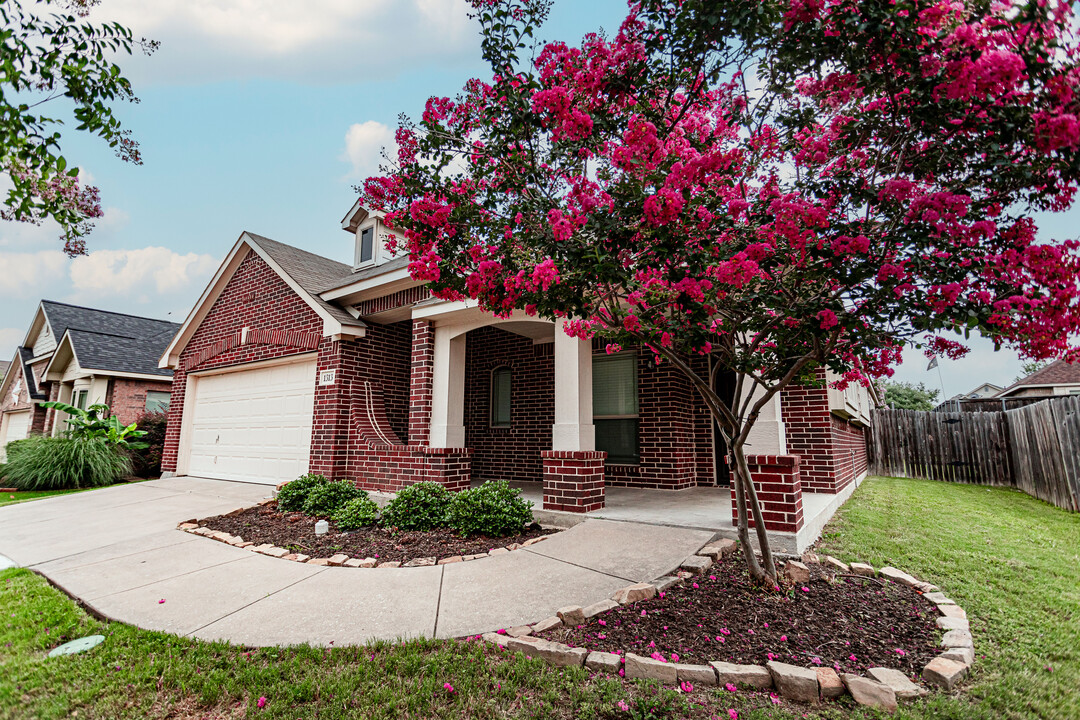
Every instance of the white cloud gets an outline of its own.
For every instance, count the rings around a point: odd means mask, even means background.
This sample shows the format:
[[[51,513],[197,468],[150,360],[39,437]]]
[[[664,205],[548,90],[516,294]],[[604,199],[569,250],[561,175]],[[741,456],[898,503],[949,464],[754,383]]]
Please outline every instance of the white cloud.
[[[364,179],[378,173],[380,164],[384,161],[382,150],[387,149],[386,155],[392,159],[396,159],[397,149],[395,139],[395,131],[386,125],[375,120],[351,125],[345,135],[345,149],[340,159],[351,163],[352,169],[347,178]]]
[[[186,290],[193,286],[201,287],[217,267],[218,261],[211,255],[191,253],[180,254],[163,247],[148,247],[134,250],[99,250],[71,261],[70,279],[75,292],[98,295],[157,294],[161,295]]]
[[[161,42],[161,49],[147,60],[137,56],[124,61],[124,68],[141,83],[159,81],[194,82],[256,76],[313,80],[317,82],[342,82],[372,74],[393,75],[401,69],[433,60],[443,63],[475,55],[475,31],[467,16],[467,0],[206,0],[111,0],[93,12],[98,21],[118,21],[132,29],[135,36],[152,38]]]
[[[40,295],[47,292],[58,284],[65,285],[64,275],[68,259],[60,250],[43,250],[35,252],[0,252],[0,296],[9,297],[22,297],[26,295]]]

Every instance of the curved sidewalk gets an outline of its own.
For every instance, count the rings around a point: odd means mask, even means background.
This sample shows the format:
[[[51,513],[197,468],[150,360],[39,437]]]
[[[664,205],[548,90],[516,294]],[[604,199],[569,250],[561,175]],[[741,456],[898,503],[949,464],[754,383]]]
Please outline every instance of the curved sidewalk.
[[[366,569],[310,566],[261,555],[174,529],[184,520],[211,516],[254,503],[268,495],[269,486],[189,478],[173,478],[56,497],[0,508],[0,554],[40,573],[105,616],[141,627],[200,638],[253,646],[302,643],[342,645],[408,637],[456,637],[538,621],[566,605],[587,605],[609,597],[615,589],[669,573],[714,536],[708,531],[590,519],[539,544],[505,554],[469,562],[420,568]]]

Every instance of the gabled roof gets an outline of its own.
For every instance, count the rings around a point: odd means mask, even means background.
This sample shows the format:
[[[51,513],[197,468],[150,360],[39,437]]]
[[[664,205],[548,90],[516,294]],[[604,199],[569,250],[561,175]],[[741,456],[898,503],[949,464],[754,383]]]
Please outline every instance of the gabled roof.
[[[410,261],[408,256],[403,255],[392,259],[380,264],[349,272],[343,276],[339,276],[326,286],[320,289],[320,293],[328,293],[333,290],[340,289],[358,281],[380,276],[407,267]]]
[[[6,374],[11,364],[11,361],[0,361],[0,380],[2,380]]]
[[[1068,363],[1063,360],[1058,360],[1021,379],[997,395],[997,397],[1007,396],[1025,387],[1041,387],[1067,385],[1080,385],[1080,363]]]
[[[143,338],[149,340],[165,336],[165,342],[161,343],[163,348],[180,327],[178,323],[121,313],[106,311],[47,300],[42,300],[41,305],[56,338],[62,338],[68,330],[74,330],[115,336],[125,338]]]
[[[349,335],[362,338],[368,326],[342,307],[322,299],[319,295],[320,289],[351,270],[350,266],[253,233],[245,231],[230,250],[222,264],[172,341],[165,350],[158,363],[160,368],[175,367],[181,353],[250,250],[260,256],[324,321],[323,335]]]
[[[180,324],[170,323],[169,331],[146,337],[133,337],[71,329],[66,334],[67,341],[71,343],[81,368],[85,370],[162,376],[165,380],[172,376],[171,370],[159,368],[157,361],[179,328]]]
[[[29,364],[33,357],[33,352],[31,348],[21,346],[18,350],[18,355],[22,362],[23,374],[24,379],[29,396],[34,400],[47,400],[47,395],[38,387],[32,371]]]

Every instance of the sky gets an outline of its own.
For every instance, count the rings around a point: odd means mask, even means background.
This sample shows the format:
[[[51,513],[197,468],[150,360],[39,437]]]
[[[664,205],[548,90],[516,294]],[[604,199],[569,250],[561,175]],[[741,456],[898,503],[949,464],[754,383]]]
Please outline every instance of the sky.
[[[120,161],[104,143],[74,131],[63,134],[64,155],[100,188],[105,213],[88,239],[89,255],[71,260],[62,255],[57,227],[0,222],[0,358],[9,359],[23,339],[40,298],[182,322],[240,233],[247,230],[347,263],[352,260],[352,240],[339,223],[357,197],[351,187],[377,171],[382,147],[391,145],[399,113],[418,117],[428,96],[453,96],[469,77],[486,76],[476,26],[468,18],[464,0],[102,0],[90,19],[122,22],[137,36],[161,41],[160,50],[148,58],[139,54],[119,60],[140,101],[117,108],[120,119],[140,143],[144,163],[139,167]],[[1020,371],[1020,359],[1008,351],[994,353],[989,342],[974,341],[971,355],[960,361],[941,360],[941,373],[926,370],[926,360],[917,349],[907,352],[895,378],[945,388],[945,398],[987,382],[1008,385]],[[539,35],[545,39],[576,40],[600,27],[614,32],[625,14],[626,0],[555,0],[551,17]],[[1038,221],[1047,239],[1080,235],[1080,208]]]

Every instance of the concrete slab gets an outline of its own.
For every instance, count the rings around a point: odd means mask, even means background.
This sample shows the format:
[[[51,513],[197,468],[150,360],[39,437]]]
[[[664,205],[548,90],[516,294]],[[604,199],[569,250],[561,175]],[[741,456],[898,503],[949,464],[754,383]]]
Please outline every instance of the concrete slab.
[[[439,609],[437,637],[456,637],[533,623],[553,615],[561,607],[571,605],[587,606],[610,597],[614,591],[626,585],[625,580],[523,550],[466,563],[458,563],[445,566]]]
[[[99,598],[88,604],[106,616],[147,629],[183,634],[189,634],[287,587],[321,572],[318,567],[248,553],[241,559]],[[306,613],[316,617],[325,617],[326,613],[312,610],[321,607],[321,599],[311,595]],[[250,628],[251,634],[258,634],[271,629],[255,626]]]
[[[728,487],[698,487],[674,491],[663,491],[635,488],[611,487],[605,490],[605,508],[589,513],[589,517],[664,525],[674,527],[717,531],[730,527],[731,513],[731,496]]]
[[[242,500],[242,505],[251,505],[262,499],[271,497],[273,492],[273,486],[268,485],[207,479],[184,476],[180,477],[150,481],[141,484],[157,489],[161,489],[171,492],[180,492],[197,494],[223,498]]]
[[[189,535],[193,541],[170,545],[67,569],[51,569],[48,564],[34,568],[47,573],[48,577],[70,594],[89,601],[185,575],[211,567],[237,561],[250,556],[250,552],[218,542]]]
[[[401,569],[326,568],[320,573],[262,599],[224,618],[195,631],[192,636],[206,640],[225,640],[237,644],[263,646],[308,643],[325,646],[333,641],[336,646],[363,644],[373,639],[395,639],[434,635],[440,584],[444,566]],[[305,567],[301,564],[278,560],[277,563]]]
[[[566,562],[633,582],[649,581],[675,570],[686,557],[693,554],[715,535],[710,531],[590,519],[583,523],[519,552],[530,552]]]
[[[93,548],[82,552],[30,566],[33,569],[47,575],[51,573],[89,565],[183,543],[193,542],[197,539],[205,539],[174,529],[156,532],[133,539]]]
[[[51,497],[11,505],[0,508],[0,528],[8,527],[14,524],[24,525],[30,523],[47,521],[67,516],[77,507],[84,513],[91,510],[98,511],[158,500],[162,498],[181,494],[164,488],[146,487],[144,483],[132,483],[78,493]]]
[[[3,555],[0,555],[0,571],[12,568],[19,567],[13,560]]]

